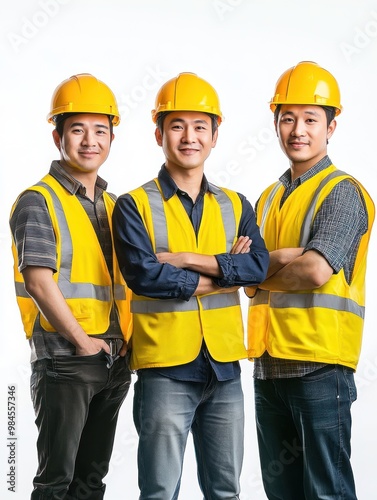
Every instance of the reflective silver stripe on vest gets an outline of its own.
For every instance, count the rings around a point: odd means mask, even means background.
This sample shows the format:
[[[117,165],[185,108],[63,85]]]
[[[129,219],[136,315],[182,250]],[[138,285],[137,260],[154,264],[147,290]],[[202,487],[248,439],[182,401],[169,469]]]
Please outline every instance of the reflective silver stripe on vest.
[[[270,292],[265,290],[258,289],[256,294],[254,297],[250,298],[249,303],[251,306],[260,305],[264,305],[269,304]]]
[[[292,308],[305,309],[313,307],[320,307],[333,310],[350,312],[364,319],[365,311],[365,307],[359,305],[351,299],[329,294],[309,293],[297,294],[293,294],[277,292],[258,291],[257,295],[250,301],[252,306],[268,304],[272,308],[278,309],[285,308]]]
[[[114,287],[114,298],[116,301],[121,300],[126,300],[126,286],[119,284],[115,284]]]
[[[66,299],[77,298],[83,298],[81,299],[90,298],[109,302],[111,298],[109,289],[101,286],[87,283],[78,283],[80,284],[63,282],[58,281],[59,288],[63,295]],[[16,295],[23,298],[30,298],[30,295],[26,291],[23,282],[15,282]]]
[[[23,298],[30,298],[30,295],[26,292],[25,287],[23,282],[15,282],[15,286],[16,296]]]
[[[61,247],[62,245],[61,260],[59,274],[59,289],[60,287],[60,281],[64,281],[70,282],[71,274],[71,267],[73,255],[73,247],[70,233],[62,205],[56,194],[50,186],[43,182],[38,182],[37,185],[46,189],[50,194],[52,198],[58,222],[61,235]]]
[[[260,232],[263,238],[264,232],[264,228],[267,215],[269,209],[271,205],[272,201],[280,187],[282,186],[282,184],[279,180],[272,189],[269,195],[268,196],[266,201],[261,215]]]
[[[111,299],[111,290],[109,286],[101,286],[88,283],[71,283],[71,271],[73,252],[72,240],[62,205],[56,194],[50,186],[43,182],[40,182],[35,185],[45,188],[50,194],[52,198],[61,234],[61,245],[62,245],[60,269],[59,268],[58,286],[65,299],[76,298],[92,298],[97,300],[109,302]],[[15,286],[17,296],[30,298],[24,288],[24,283],[17,282]]]
[[[327,175],[321,182],[317,188],[310,203],[309,207],[307,212],[301,229],[300,240],[300,247],[305,247],[309,241],[310,237],[310,233],[315,209],[317,201],[322,189],[328,182],[337,177],[347,175],[344,171],[336,170]]]
[[[203,310],[220,309],[240,305],[240,300],[238,292],[233,292],[231,293],[210,295],[199,298],[195,297],[191,297],[189,301],[185,301],[176,299],[152,300],[133,300],[131,304],[131,309],[132,313],[142,314],[155,313],[187,312],[199,310],[198,300],[200,300]]]
[[[147,194],[152,214],[152,221],[154,229],[155,243],[156,253],[164,251],[168,251],[168,234],[167,223],[163,203],[163,198],[154,180],[152,180],[142,186]],[[225,192],[215,186],[210,184],[212,190],[218,200],[221,212],[226,238],[226,251],[229,252],[233,245],[233,241],[236,234],[236,224],[235,215],[232,202]]]
[[[222,216],[226,239],[226,251],[229,253],[233,245],[234,238],[237,234],[237,230],[234,210],[233,205],[230,199],[226,193],[222,190],[216,186],[210,183],[209,185],[211,189],[214,193],[218,201]]]
[[[163,199],[161,194],[154,180],[152,180],[142,186],[147,194],[152,214],[152,221],[154,229],[155,243],[156,253],[165,251],[164,252],[168,251],[168,239],[166,219],[163,204]]]

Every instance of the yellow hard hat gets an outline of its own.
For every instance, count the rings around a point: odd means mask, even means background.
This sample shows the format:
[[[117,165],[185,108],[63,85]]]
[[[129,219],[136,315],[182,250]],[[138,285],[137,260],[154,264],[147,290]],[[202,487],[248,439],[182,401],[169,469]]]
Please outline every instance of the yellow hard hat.
[[[340,114],[342,107],[340,103],[340,92],[338,84],[336,80],[331,73],[314,62],[307,61],[303,61],[285,71],[281,76],[277,82],[274,95],[270,102],[270,109],[274,112],[278,104],[304,104],[311,105],[330,106],[336,108],[336,115]]]
[[[63,81],[54,91],[51,101],[51,109],[47,117],[48,122],[54,123],[57,115],[68,113],[89,113],[104,114],[112,116],[112,122],[114,126],[118,125],[120,121],[120,117],[115,97],[113,93],[107,85],[90,74],[85,73],[75,75]]]
[[[207,82],[193,73],[184,72],[166,82],[161,88],[156,96],[155,107],[152,111],[152,120],[156,124],[158,114],[162,112],[173,111],[194,111],[215,114],[218,118],[218,124],[221,125],[222,117],[218,95],[214,88]]]

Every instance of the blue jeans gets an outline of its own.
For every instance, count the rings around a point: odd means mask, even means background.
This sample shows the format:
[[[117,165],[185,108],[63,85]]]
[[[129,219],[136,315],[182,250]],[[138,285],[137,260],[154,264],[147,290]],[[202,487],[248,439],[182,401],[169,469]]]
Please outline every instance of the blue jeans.
[[[61,356],[50,359],[38,360],[32,364],[31,391],[36,417],[36,423],[39,432],[37,441],[38,457],[38,468],[34,481],[34,489],[31,495],[31,500],[99,500],[104,498],[105,486],[102,480],[108,471],[117,423],[118,413],[130,387],[131,375],[128,365],[128,358],[120,358],[108,367],[109,357],[103,350],[97,354],[89,356]]]
[[[255,380],[255,405],[258,441],[263,481],[266,494],[270,500],[356,500],[354,480],[350,461],[351,449],[351,405],[356,399],[356,389],[352,370],[338,365],[329,365],[321,369],[300,378],[265,380]]]
[[[240,377],[228,381],[218,382],[213,373],[207,383],[179,381],[158,374],[152,369],[140,370],[135,384],[134,407],[134,421],[139,436],[138,459],[140,499],[177,500],[179,492],[185,448],[190,429],[192,433],[197,461],[198,480],[205,499],[238,499],[240,490],[239,481],[243,457],[244,410]]]

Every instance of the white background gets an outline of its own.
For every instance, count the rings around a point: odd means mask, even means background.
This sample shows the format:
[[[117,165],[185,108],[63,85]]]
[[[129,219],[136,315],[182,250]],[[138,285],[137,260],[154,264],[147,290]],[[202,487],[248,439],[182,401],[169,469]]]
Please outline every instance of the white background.
[[[340,85],[344,110],[338,119],[338,127],[329,146],[329,154],[335,165],[358,178],[376,199],[377,2],[370,0],[192,0],[100,0],[20,0],[2,4],[0,15],[1,86],[0,109],[1,164],[0,175],[1,317],[0,438],[0,496],[5,499],[25,500],[29,497],[36,464],[34,416],[29,394],[29,348],[25,339],[14,295],[8,217],[11,206],[18,193],[41,178],[58,155],[51,137],[52,126],[46,122],[52,92],[61,81],[76,73],[89,72],[108,84],[116,94],[122,116],[109,159],[99,173],[109,181],[109,190],[119,195],[154,177],[163,161],[162,151],[155,143],[150,113],[158,89],[165,81],[183,71],[192,71],[212,83],[220,95],[225,121],[220,127],[218,143],[207,162],[206,171],[211,181],[244,193],[253,204],[264,187],[274,181],[289,166],[272,131],[272,115],[268,106],[277,78],[288,68],[303,60],[316,61],[334,74]],[[359,397],[353,408],[353,463],[360,500],[375,499],[377,344],[375,340],[376,308],[372,279],[375,275],[376,234],[371,241],[367,287],[368,295],[363,350],[357,374]],[[131,415],[133,390],[131,389],[120,415],[111,468],[106,480],[108,500],[137,499],[136,438]],[[251,363],[245,360],[242,364],[246,409],[245,458],[242,479],[242,500],[265,498],[261,484],[255,435]],[[8,493],[7,387],[15,384],[17,391],[17,493]],[[180,498],[190,500],[202,498],[197,486],[194,454],[190,438],[186,455]]]

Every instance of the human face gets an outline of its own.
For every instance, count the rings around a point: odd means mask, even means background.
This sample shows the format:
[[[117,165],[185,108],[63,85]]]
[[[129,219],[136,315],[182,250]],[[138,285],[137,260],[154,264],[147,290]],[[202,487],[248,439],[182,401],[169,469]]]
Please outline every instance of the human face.
[[[275,124],[280,146],[283,151],[289,159],[291,163],[291,167],[299,176],[313,166],[327,154],[327,142],[335,130],[336,124],[334,119],[328,126],[325,112],[320,106],[304,105],[287,105],[281,105],[278,121]]]
[[[166,159],[165,164],[167,169],[172,172],[187,172],[204,168],[204,162],[208,157],[217,140],[217,130],[213,135],[211,118],[207,114],[200,112],[182,111],[170,112],[165,118],[163,125],[163,133],[157,128],[155,134],[158,145],[162,147]]]
[[[109,154],[111,142],[115,136],[110,134],[110,127],[108,115],[96,114],[76,114],[65,119],[62,137],[60,138],[56,130],[52,131],[55,144],[60,152],[62,165],[75,177],[91,174],[96,174],[101,165],[105,162]]]

